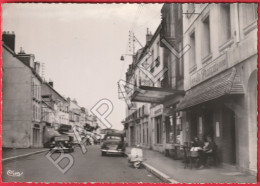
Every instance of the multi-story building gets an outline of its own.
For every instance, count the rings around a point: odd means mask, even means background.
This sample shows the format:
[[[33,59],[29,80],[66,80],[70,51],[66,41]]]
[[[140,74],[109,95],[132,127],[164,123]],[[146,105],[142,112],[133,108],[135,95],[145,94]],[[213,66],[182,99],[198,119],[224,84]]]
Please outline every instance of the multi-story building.
[[[69,104],[65,98],[59,93],[55,90],[53,86],[53,82],[43,82],[42,87],[42,92],[41,90],[42,97],[46,103],[47,103],[52,107],[52,111],[54,115],[54,117],[53,126],[59,131],[67,131],[71,130],[71,126],[69,122]]]
[[[42,80],[39,75],[40,63],[36,62],[33,54],[27,54],[21,50],[17,55],[15,52],[15,37],[14,33],[4,32],[2,36],[3,43],[2,45],[3,51],[2,55],[3,59],[3,110],[2,116],[3,116],[2,124],[3,136],[3,147],[18,148],[38,147],[42,147],[42,135],[43,125],[40,123],[41,119],[41,88]]]
[[[257,4],[252,3],[248,4],[242,3],[229,3],[227,4],[183,4],[183,11],[185,14],[183,17],[183,45],[190,45],[190,49],[184,56],[184,87],[186,94],[183,100],[179,105],[177,109],[181,111],[185,111],[187,120],[182,125],[182,129],[186,131],[187,136],[186,141],[190,141],[192,137],[198,136],[202,138],[206,135],[210,135],[217,144],[218,159],[223,165],[234,166],[242,170],[250,171],[256,174],[257,166],[257,17]]]
[[[80,107],[75,99],[73,100],[72,100],[69,98],[67,98],[67,100],[69,104],[69,121],[71,126],[73,127],[74,125],[79,126],[80,126],[80,121],[81,111],[81,107]]]
[[[181,4],[165,4],[162,9],[162,22],[158,27],[154,34],[148,38],[146,46],[140,50],[141,56],[137,53],[134,61],[127,73],[126,81],[137,87],[131,97],[131,101],[135,102],[138,110],[130,112],[124,122],[127,137],[129,145],[133,145],[136,143],[140,143],[142,145],[167,154],[170,152],[176,156],[175,150],[180,146],[180,132],[179,128],[180,114],[175,111],[177,103],[182,99],[184,91],[183,90],[183,70],[182,59],[174,53],[172,51],[172,47],[175,51],[179,51],[182,47],[182,9]],[[144,68],[140,68],[140,64],[145,64],[149,73],[144,72]],[[141,121],[139,125],[137,124]]]

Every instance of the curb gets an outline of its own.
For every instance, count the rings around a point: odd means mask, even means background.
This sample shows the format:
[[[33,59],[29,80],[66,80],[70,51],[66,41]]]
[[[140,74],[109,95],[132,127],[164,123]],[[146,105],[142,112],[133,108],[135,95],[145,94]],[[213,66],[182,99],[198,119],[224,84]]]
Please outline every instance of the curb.
[[[151,173],[155,176],[161,180],[166,183],[181,183],[171,178],[166,174],[162,172],[150,165],[146,163],[142,162],[142,164],[147,171]],[[129,154],[125,153],[126,156],[129,156],[127,155]]]
[[[162,172],[148,164],[143,162],[144,163],[142,163],[146,170],[150,172],[160,179],[161,180],[167,183],[179,183],[179,182],[171,178],[166,174]]]
[[[49,149],[45,149],[43,150],[37,151],[25,154],[12,157],[2,159],[2,162],[8,161],[16,159],[21,158],[32,155],[44,152],[49,151]]]

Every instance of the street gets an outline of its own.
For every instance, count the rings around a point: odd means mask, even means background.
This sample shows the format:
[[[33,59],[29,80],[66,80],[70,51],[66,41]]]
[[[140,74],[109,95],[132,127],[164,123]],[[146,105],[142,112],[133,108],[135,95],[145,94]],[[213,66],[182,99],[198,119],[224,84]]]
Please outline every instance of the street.
[[[6,162],[3,163],[3,167],[2,178],[3,182],[137,182],[156,183],[161,182],[160,180],[144,169],[135,169],[130,166],[127,161],[128,158],[114,155],[105,156],[101,156],[100,148],[99,144],[95,146],[88,146],[88,150],[84,155],[80,148],[76,148],[74,152],[70,154],[74,159],[74,163],[71,168],[64,175],[45,155],[48,153],[42,153]],[[7,173],[8,170],[23,173],[20,177],[8,176]],[[59,155],[58,153],[53,154],[53,159]],[[66,160],[60,164],[67,164]]]

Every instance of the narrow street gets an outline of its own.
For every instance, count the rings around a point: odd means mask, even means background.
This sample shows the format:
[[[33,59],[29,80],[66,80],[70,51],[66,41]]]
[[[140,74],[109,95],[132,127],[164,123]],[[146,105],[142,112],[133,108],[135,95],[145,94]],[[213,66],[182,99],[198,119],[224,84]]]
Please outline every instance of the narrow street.
[[[84,155],[80,148],[76,148],[75,152],[71,153],[74,159],[74,163],[70,170],[69,170],[64,174],[58,170],[58,168],[50,161],[44,156],[48,153],[42,153],[11,161],[5,162],[3,163],[3,167],[2,178],[3,182],[136,182],[157,183],[161,181],[155,177],[150,173],[144,169],[135,169],[130,166],[127,161],[128,158],[114,155],[105,156],[101,156],[100,149],[100,145],[95,146],[88,146],[88,151]],[[12,177],[7,175],[7,170],[14,170],[15,172],[19,171],[24,173],[19,177]],[[53,154],[53,159],[59,154]],[[65,165],[66,164],[66,160],[64,160]]]

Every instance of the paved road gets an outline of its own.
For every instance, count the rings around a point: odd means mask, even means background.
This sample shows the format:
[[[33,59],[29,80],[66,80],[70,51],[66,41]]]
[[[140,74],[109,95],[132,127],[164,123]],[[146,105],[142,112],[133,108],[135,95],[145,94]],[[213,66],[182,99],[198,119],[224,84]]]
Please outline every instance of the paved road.
[[[80,148],[76,148],[75,152],[71,153],[74,159],[74,163],[72,167],[64,174],[50,161],[45,157],[46,153],[37,154],[28,157],[2,163],[3,167],[2,178],[3,182],[71,182],[136,182],[155,183],[162,182],[144,169],[135,169],[128,165],[126,157],[115,156],[113,155],[102,157],[100,151],[100,146],[92,146],[88,148],[88,153],[83,154]],[[23,173],[20,177],[7,176],[7,170]],[[61,167],[67,165],[69,161],[68,159],[63,159],[60,163]],[[56,153],[52,155],[53,159],[57,158],[60,154]]]

